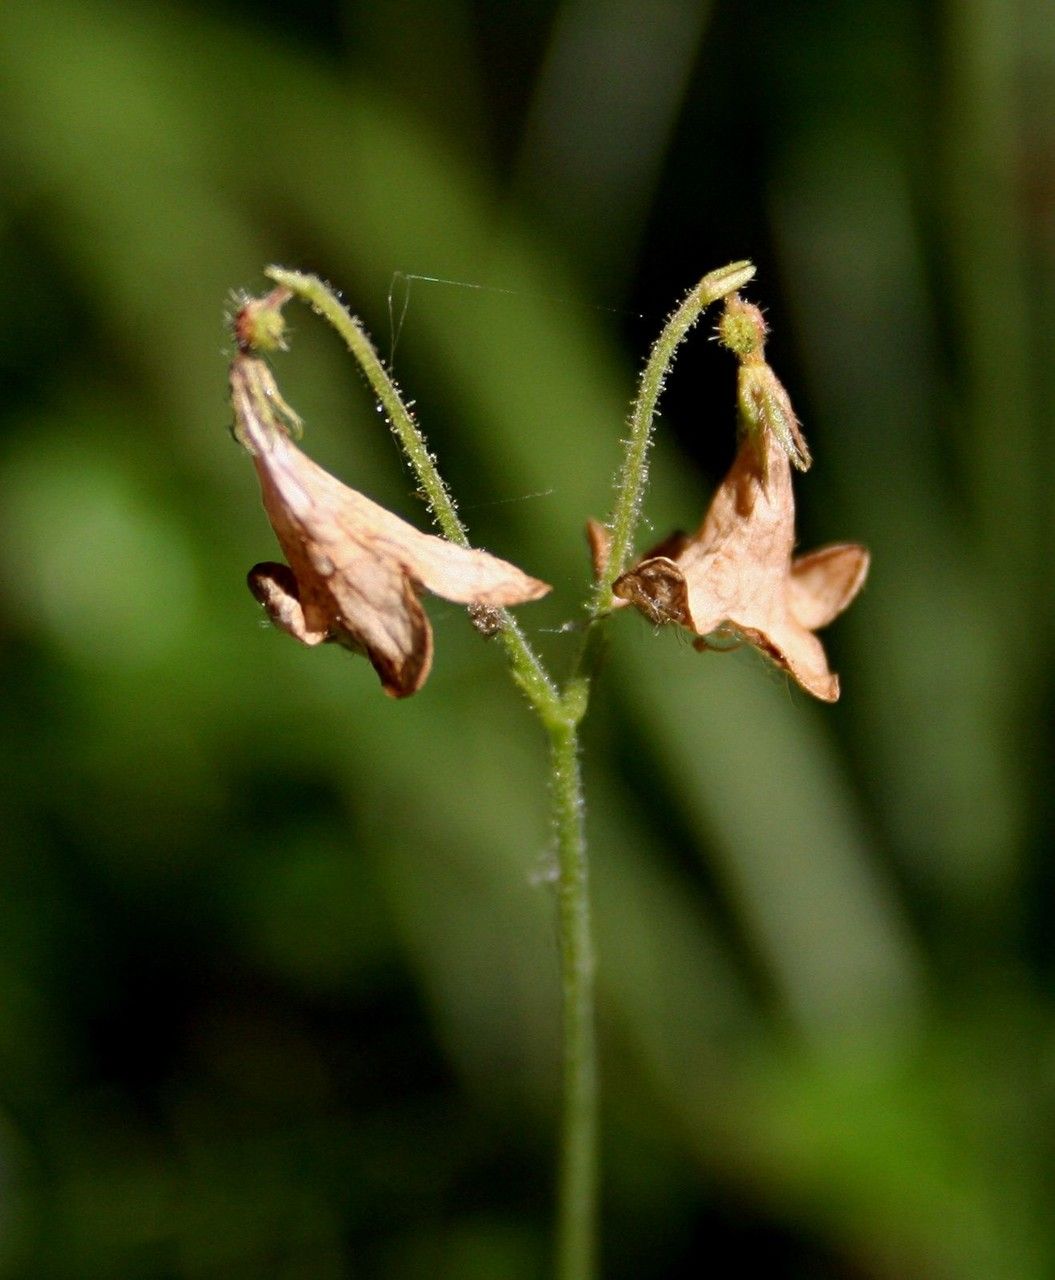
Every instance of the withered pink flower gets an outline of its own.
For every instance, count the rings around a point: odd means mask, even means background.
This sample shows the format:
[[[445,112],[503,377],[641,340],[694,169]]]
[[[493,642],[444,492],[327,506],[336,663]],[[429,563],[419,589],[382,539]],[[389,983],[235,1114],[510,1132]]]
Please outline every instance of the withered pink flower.
[[[817,698],[833,703],[839,696],[839,678],[830,671],[825,652],[814,632],[842,613],[860,589],[868,572],[869,552],[858,544],[837,544],[794,558],[794,506],[789,455],[769,432],[761,432],[757,446],[747,437],[695,535],[675,534],[615,581],[612,589],[621,600],[635,606],[655,623],[674,622],[697,634],[696,648],[708,648],[708,634],[725,631],[754,645]],[[588,532],[596,561],[604,562],[604,537],[595,524]]]
[[[333,477],[309,458],[289,438],[288,429],[297,425],[296,415],[284,404],[265,363],[243,352],[232,363],[231,380],[236,435],[254,457],[266,512],[289,565],[264,562],[248,573],[249,587],[275,624],[308,646],[333,641],[368,656],[389,695],[402,698],[419,690],[430,671],[433,632],[416,593],[422,588],[451,601],[489,609],[535,600],[551,588],[484,550],[463,548],[437,536],[423,533]]]

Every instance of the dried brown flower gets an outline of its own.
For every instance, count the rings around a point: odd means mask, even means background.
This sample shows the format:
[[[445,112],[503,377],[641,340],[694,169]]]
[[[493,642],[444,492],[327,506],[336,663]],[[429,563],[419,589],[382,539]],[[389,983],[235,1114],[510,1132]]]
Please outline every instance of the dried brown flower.
[[[253,456],[261,487],[265,509],[289,565],[265,562],[254,567],[248,575],[249,587],[275,624],[308,646],[333,641],[368,656],[389,695],[402,698],[419,690],[428,675],[432,657],[432,630],[416,594],[421,587],[452,601],[491,609],[537,599],[551,588],[483,550],[468,549],[420,531],[336,479],[307,457],[288,436],[297,418],[281,399],[265,363],[249,355],[239,354],[231,366],[231,383],[236,435]]]
[[[745,438],[698,531],[691,537],[677,532],[614,582],[615,595],[643,612],[654,623],[676,622],[701,637],[694,643],[699,650],[709,647],[706,635],[724,630],[754,645],[818,699],[833,702],[839,697],[839,678],[830,671],[823,647],[813,632],[833,620],[851,602],[865,580],[869,564],[868,550],[856,544],[836,544],[794,559],[794,506],[789,455],[771,433],[763,432],[759,444]],[[606,549],[599,525],[588,530],[595,563],[603,567]]]

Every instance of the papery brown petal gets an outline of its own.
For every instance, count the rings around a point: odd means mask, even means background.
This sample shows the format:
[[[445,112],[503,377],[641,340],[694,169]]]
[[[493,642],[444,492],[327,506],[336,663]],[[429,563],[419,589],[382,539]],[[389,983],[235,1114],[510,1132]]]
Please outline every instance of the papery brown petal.
[[[350,490],[335,504],[321,500],[311,506],[308,516],[290,521],[288,511],[272,523],[295,572],[309,625],[318,616],[326,617],[327,628],[351,648],[363,651],[376,669],[386,691],[394,697],[407,696],[420,688],[431,666],[432,631],[401,560],[386,550],[383,539],[370,536],[373,503]]]
[[[586,537],[590,552],[591,562],[594,580],[599,582],[603,577],[607,568],[610,553],[611,539],[611,532],[607,525],[591,517],[587,521],[585,528]]]
[[[429,622],[404,574],[378,560],[367,569],[361,560],[350,577],[336,571],[329,578],[329,591],[332,598],[333,622],[328,629],[313,629],[306,623],[296,578],[287,565],[268,563],[255,566],[248,576],[251,592],[264,606],[274,624],[304,644],[312,647],[330,639],[368,657],[377,672],[387,693],[402,698],[419,690],[431,667],[432,637]]]
[[[266,562],[254,566],[247,576],[247,583],[252,594],[265,609],[272,623],[305,645],[314,646],[324,642],[329,637],[326,629],[312,629],[307,625],[295,575],[287,565],[271,562]]]
[[[540,598],[551,590],[549,585],[526,574],[515,566],[483,550],[464,548],[436,536],[423,533],[406,524],[397,543],[383,537],[378,539],[378,545],[400,560],[412,578],[434,594],[453,602],[495,607],[524,603]]]
[[[861,588],[868,573],[870,558],[868,550],[857,544],[835,544],[797,558],[792,562],[789,583],[789,604],[795,620],[811,631],[827,625],[847,607]]]
[[[431,668],[433,645],[431,626],[410,582],[397,564],[375,556],[369,565],[360,559],[354,572],[338,571],[332,576],[330,589],[336,605],[341,628],[347,632],[351,647],[363,651],[378,673],[386,693],[397,698],[407,697],[421,688]]]
[[[685,578],[677,564],[667,557],[657,557],[642,562],[618,578],[613,585],[613,591],[616,596],[640,609],[656,625],[673,622],[694,630]]]
[[[696,555],[707,553],[720,543],[727,542],[735,546],[738,557],[783,564],[789,560],[794,543],[794,499],[789,458],[768,435],[764,441],[767,480],[763,481],[763,473],[755,445],[748,437],[743,440],[731,467],[716,491],[700,525],[679,560],[685,561]]]
[[[807,692],[823,701],[834,702],[839,699],[840,689],[838,676],[831,672],[822,646],[815,636],[793,624],[789,627],[775,627],[770,630],[752,628],[725,622],[717,634],[751,645],[778,667],[789,675]],[[692,645],[699,652],[729,652],[730,645],[719,646],[713,642],[713,634],[697,638]]]
[[[513,565],[483,550],[462,548],[439,537],[422,532],[327,473],[284,438],[255,459],[264,492],[265,507],[280,542],[290,535],[301,543],[312,542],[326,548],[327,559],[340,566],[347,559],[341,548],[345,541],[399,563],[414,580],[437,595],[455,602],[499,606],[521,603],[539,598],[550,590],[549,585],[527,575]]]
[[[819,699],[828,702],[837,702],[840,692],[838,676],[830,671],[823,646],[813,633],[791,623],[787,626],[773,627],[769,631],[741,629],[746,639],[792,676],[801,687]]]

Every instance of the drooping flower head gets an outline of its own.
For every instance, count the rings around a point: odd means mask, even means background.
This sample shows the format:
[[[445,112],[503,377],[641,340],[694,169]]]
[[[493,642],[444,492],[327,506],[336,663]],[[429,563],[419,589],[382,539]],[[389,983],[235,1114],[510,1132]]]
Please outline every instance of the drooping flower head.
[[[448,600],[488,610],[537,599],[551,588],[485,551],[461,547],[439,537],[422,532],[336,479],[304,454],[290,437],[299,431],[299,419],[282,398],[266,363],[244,349],[233,359],[230,374],[235,436],[253,456],[267,515],[288,563],[259,563],[248,574],[249,587],[275,624],[308,646],[333,641],[368,657],[389,695],[402,698],[419,690],[429,673],[432,659],[432,630],[417,594],[422,587]]]
[[[790,466],[805,470],[811,459],[787,393],[761,355],[765,329],[760,311],[734,296],[728,300],[718,335],[741,361],[738,394],[741,443],[732,467],[719,487],[695,535],[676,533],[643,557],[612,584],[616,599],[636,607],[655,624],[675,623],[695,633],[697,649],[714,647],[707,637],[721,632],[751,643],[817,698],[833,703],[839,696],[839,678],[830,671],[823,647],[814,632],[843,612],[863,585],[870,562],[866,548],[844,542],[795,558],[795,509]],[[605,529],[592,521],[588,532],[598,572],[606,555]]]

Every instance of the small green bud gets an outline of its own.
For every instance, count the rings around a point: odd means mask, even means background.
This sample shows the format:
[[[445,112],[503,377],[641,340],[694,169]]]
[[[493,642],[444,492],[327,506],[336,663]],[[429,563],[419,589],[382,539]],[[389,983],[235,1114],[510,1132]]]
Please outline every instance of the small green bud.
[[[244,355],[286,349],[286,324],[281,307],[292,297],[288,289],[279,288],[262,298],[251,298],[246,300],[239,309],[233,321],[234,336],[239,349]]]
[[[732,352],[743,362],[754,359],[761,360],[767,329],[761,310],[756,306],[746,302],[735,293],[725,299],[725,305],[717,327],[717,335],[719,343]]]

